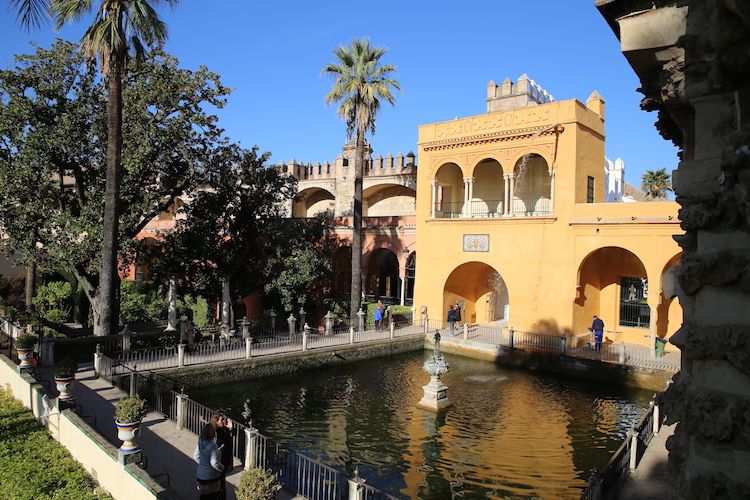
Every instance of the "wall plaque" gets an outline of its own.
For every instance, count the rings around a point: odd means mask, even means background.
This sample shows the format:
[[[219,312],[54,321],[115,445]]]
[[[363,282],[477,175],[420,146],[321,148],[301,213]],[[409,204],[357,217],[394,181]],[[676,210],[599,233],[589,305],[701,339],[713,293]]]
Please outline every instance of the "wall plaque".
[[[489,234],[463,234],[463,252],[489,252]]]

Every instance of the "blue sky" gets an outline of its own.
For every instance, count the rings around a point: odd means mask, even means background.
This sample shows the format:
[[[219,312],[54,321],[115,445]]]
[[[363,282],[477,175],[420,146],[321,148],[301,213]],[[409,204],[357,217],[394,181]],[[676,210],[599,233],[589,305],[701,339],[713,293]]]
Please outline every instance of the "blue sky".
[[[201,64],[221,75],[223,84],[235,88],[225,109],[216,111],[228,136],[246,147],[256,146],[272,153],[271,163],[294,160],[305,162],[334,161],[345,141],[345,125],[324,102],[324,96],[330,89],[332,80],[320,76],[321,69],[334,59],[330,50],[354,37],[370,36],[372,43],[390,48],[382,61],[396,65],[403,92],[393,108],[386,104],[377,119],[376,135],[370,140],[376,155],[417,152],[417,126],[486,112],[486,85],[491,79],[498,83],[508,77],[515,82],[525,72],[559,101],[574,98],[584,102],[595,89],[606,100],[606,155],[613,160],[620,156],[626,163],[626,181],[639,186],[644,171],[663,168],[670,172],[677,167],[677,149],[659,136],[653,125],[657,114],[640,111],[639,81],[621,53],[617,39],[590,0],[482,1],[468,0],[458,3],[441,0],[401,2],[306,1],[258,2],[231,0],[200,1],[184,0],[174,11],[160,11],[171,32],[165,49],[180,60],[182,68],[197,69]],[[79,41],[89,20],[62,28],[57,34],[48,26],[28,33],[16,27],[15,14],[3,8],[0,12],[0,67],[10,68],[15,54],[32,52],[29,40],[48,48],[56,37]]]

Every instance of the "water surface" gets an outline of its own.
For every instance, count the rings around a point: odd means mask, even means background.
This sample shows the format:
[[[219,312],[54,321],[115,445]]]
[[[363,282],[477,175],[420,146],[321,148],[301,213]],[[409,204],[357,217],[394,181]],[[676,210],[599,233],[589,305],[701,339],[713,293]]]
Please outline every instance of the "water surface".
[[[196,401],[221,411],[242,422],[243,402],[250,401],[253,423],[261,433],[346,473],[357,467],[368,483],[396,497],[435,500],[453,498],[476,499],[578,499],[593,468],[603,466],[625,438],[627,431],[643,414],[653,394],[647,391],[500,366],[495,363],[445,354],[451,370],[440,378],[447,386],[451,408],[438,414],[416,408],[430,377],[421,368],[430,351],[412,353],[276,377],[193,390],[189,394]]]

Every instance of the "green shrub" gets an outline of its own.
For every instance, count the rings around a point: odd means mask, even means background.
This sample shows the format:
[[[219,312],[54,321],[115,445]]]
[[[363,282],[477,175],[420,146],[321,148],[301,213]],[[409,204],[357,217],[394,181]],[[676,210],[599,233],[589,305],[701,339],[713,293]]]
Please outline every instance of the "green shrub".
[[[194,297],[188,294],[177,300],[177,308],[181,313],[191,317],[193,323],[196,327],[203,328],[207,327],[211,325],[211,318],[209,315],[209,310],[208,303],[205,298],[198,296]],[[187,311],[191,311],[190,315]]]
[[[69,358],[63,358],[53,364],[53,373],[55,377],[60,378],[69,378],[74,376],[78,369],[78,365],[73,359]]]
[[[59,444],[22,403],[10,397],[6,391],[0,389],[0,455],[2,462],[0,469],[0,498],[13,499],[41,499],[48,498],[94,500],[112,498],[99,488],[81,465],[75,461],[65,447]]]
[[[23,333],[18,336],[15,343],[16,348],[25,349],[33,348],[38,342],[38,336],[28,333]]]
[[[266,470],[259,467],[251,467],[243,472],[240,481],[239,485],[236,490],[236,498],[239,500],[272,500],[276,498],[276,493],[282,488],[275,475],[270,469]]]
[[[120,294],[121,294],[119,319],[121,324],[130,324],[155,321],[166,318],[168,309],[168,297],[166,293],[157,286],[150,282],[137,281],[131,280],[122,280],[120,286]]]
[[[145,417],[148,412],[145,400],[142,399],[139,395],[135,394],[135,395],[125,397],[119,400],[115,408],[115,421],[122,423],[128,423],[139,422]]]

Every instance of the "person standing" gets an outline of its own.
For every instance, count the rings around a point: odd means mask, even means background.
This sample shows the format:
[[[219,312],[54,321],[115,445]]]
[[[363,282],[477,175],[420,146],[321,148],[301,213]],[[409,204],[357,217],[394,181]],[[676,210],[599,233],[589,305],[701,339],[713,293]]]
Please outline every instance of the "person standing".
[[[590,331],[594,333],[594,347],[595,351],[600,351],[602,343],[603,337],[604,324],[602,320],[598,316],[594,315],[592,325]]]
[[[382,302],[379,299],[374,315],[375,328],[377,332],[379,330],[382,328],[383,312],[383,306]]]
[[[460,323],[462,321],[461,314],[461,308],[459,304],[459,301],[457,300],[454,307],[455,311],[456,323]]]
[[[180,319],[179,325],[178,326],[180,338],[180,343],[186,346],[186,352],[190,352],[190,334],[188,322],[188,317],[184,315]]]
[[[447,320],[450,326],[450,333],[451,337],[454,337],[455,335],[456,312],[455,307],[452,303],[450,306],[449,312],[448,310]]]
[[[220,477],[221,484],[219,496],[219,500],[226,500],[226,476],[233,470],[233,438],[236,434],[236,430],[233,426],[232,420],[221,414],[215,414],[211,419],[211,424],[214,428],[216,436],[216,443],[220,452],[220,460],[223,467]]]
[[[197,487],[201,500],[219,500],[221,485],[221,474],[224,468],[221,462],[220,455],[221,453],[215,441],[215,431],[213,426],[209,423],[202,428],[199,437],[198,444],[193,454],[193,458],[198,464],[196,475],[197,483]]]

